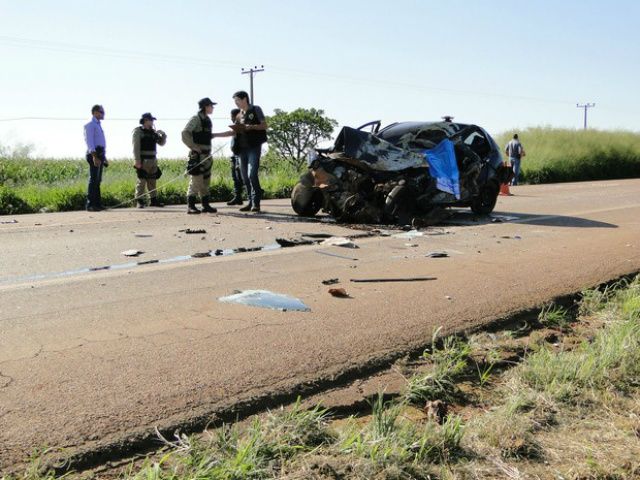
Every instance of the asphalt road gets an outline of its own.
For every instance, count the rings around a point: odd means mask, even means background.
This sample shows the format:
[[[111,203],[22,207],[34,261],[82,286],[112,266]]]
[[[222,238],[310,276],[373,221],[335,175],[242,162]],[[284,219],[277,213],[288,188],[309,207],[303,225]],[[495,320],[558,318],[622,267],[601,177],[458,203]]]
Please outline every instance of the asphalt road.
[[[195,424],[238,406],[327,385],[344,374],[387,361],[428,343],[435,328],[442,325],[447,332],[469,329],[601,283],[640,270],[640,180],[585,183],[514,187],[515,197],[501,197],[492,218],[474,216],[467,210],[456,210],[451,220],[414,238],[380,235],[354,239],[357,249],[317,244],[275,249],[277,237],[292,238],[301,233],[351,235],[363,232],[324,221],[304,221],[293,215],[287,200],[264,201],[265,213],[245,215],[231,207],[219,206],[219,215],[186,216],[184,205],[157,209],[0,216],[0,472],[14,469],[34,448],[59,447],[72,454],[125,444],[161,428]],[[299,298],[311,311],[283,311],[220,302],[218,298],[254,288]],[[436,280],[413,282],[353,283],[349,279],[398,278],[427,276]],[[345,287],[350,298],[336,298],[327,293],[331,287]],[[143,251],[138,257],[125,257],[122,252],[133,249]],[[429,252],[447,251],[447,258],[430,258]],[[218,250],[225,254],[195,258],[191,256]],[[338,277],[340,284],[325,286],[320,282]],[[207,233],[187,234],[186,229],[204,229]]]

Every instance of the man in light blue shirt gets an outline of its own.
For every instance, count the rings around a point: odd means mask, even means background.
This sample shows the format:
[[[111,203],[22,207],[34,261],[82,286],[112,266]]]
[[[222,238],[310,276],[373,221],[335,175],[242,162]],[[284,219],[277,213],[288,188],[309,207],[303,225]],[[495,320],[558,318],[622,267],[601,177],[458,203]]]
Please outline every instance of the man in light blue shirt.
[[[92,108],[92,120],[84,126],[84,134],[87,147],[86,160],[89,165],[89,180],[87,190],[87,200],[86,207],[87,211],[99,211],[104,209],[101,203],[101,197],[100,186],[102,178],[102,173],[103,167],[108,167],[108,162],[106,158],[106,140],[101,125],[101,120],[104,119],[104,108],[100,105],[94,105]]]
[[[521,160],[526,154],[523,147],[518,138],[518,134],[514,134],[513,139],[506,145],[505,150],[505,154],[508,156],[513,170],[514,176],[510,183],[512,187],[513,186],[518,185],[518,179],[521,168]]]

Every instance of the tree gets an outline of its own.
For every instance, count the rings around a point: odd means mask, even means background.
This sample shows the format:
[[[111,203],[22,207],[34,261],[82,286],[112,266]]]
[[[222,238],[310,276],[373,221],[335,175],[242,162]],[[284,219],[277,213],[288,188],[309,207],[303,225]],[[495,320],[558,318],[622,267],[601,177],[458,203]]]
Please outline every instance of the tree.
[[[0,144],[0,158],[20,159],[24,159],[31,158],[35,151],[35,146],[31,143],[26,143],[18,142],[12,146]]]
[[[268,118],[269,132],[269,149],[274,149],[277,154],[285,158],[297,168],[301,168],[307,150],[313,147],[320,141],[330,139],[334,129],[338,124],[336,120],[326,117],[323,110],[298,108],[290,113],[279,109],[274,110],[275,114]]]

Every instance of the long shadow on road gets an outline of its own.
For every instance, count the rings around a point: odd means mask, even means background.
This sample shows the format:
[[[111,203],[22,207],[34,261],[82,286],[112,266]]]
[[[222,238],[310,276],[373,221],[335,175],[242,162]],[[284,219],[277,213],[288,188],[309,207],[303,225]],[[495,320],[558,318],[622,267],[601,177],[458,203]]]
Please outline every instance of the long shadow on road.
[[[618,225],[577,217],[558,215],[539,215],[518,213],[502,212],[494,212],[493,214],[484,216],[480,215],[476,215],[468,211],[454,210],[453,216],[444,222],[443,225],[458,226],[483,225],[493,223],[513,223],[546,226],[568,227],[579,228],[618,228]]]

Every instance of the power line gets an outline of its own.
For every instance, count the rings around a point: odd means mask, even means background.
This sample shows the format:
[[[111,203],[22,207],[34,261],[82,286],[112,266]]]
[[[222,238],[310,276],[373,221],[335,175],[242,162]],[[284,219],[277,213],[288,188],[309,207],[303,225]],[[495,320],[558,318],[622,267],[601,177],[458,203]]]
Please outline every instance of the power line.
[[[50,51],[59,51],[74,54],[114,57],[171,63],[189,64],[225,68],[236,68],[241,65],[237,62],[226,62],[207,60],[200,58],[164,54],[156,55],[145,52],[130,50],[107,48],[50,41],[46,41],[6,36],[0,36],[0,45]],[[270,68],[274,73],[287,76],[293,75],[302,77],[325,78],[340,82],[350,83],[358,85],[368,85],[392,88],[396,89],[400,88],[408,90],[438,92],[448,94],[492,98],[503,98],[561,104],[567,104],[565,100],[534,97],[523,95],[515,95],[503,93],[462,90],[419,84],[401,83],[313,71],[309,71],[285,68],[276,66]],[[243,67],[241,72],[251,74],[251,82],[254,74],[260,71],[256,65],[253,69],[245,71]],[[637,113],[637,111],[625,109],[628,113]],[[253,91],[250,99],[253,103]],[[617,110],[623,110],[618,107],[612,107]]]
[[[172,55],[155,55],[145,52],[117,49],[107,49],[99,47],[80,45],[58,42],[34,40],[14,37],[0,36],[0,43],[11,46],[45,50],[61,51],[74,54],[95,55],[153,61],[211,66],[218,66],[224,68],[231,68],[239,66],[239,63],[210,61],[197,58]],[[370,78],[356,77],[312,71],[273,67],[274,73],[289,76],[294,75],[304,77],[325,78],[340,82],[353,83],[359,85],[368,85],[424,91],[447,93],[458,95],[478,96],[493,98],[510,98],[552,103],[566,103],[565,101],[496,93],[460,90],[431,86],[374,80]],[[250,73],[253,80],[253,74],[259,71],[257,66],[241,73]]]
[[[96,56],[116,57],[140,60],[140,59],[153,61],[211,66],[216,66],[224,68],[234,68],[240,65],[238,62],[225,62],[205,60],[199,58],[174,55],[156,55],[145,52],[131,50],[117,49],[111,49],[94,46],[90,46],[49,41],[44,41],[20,38],[14,37],[0,36],[0,45],[5,45],[13,47],[19,47],[50,51],[58,51],[76,54],[82,54]]]

